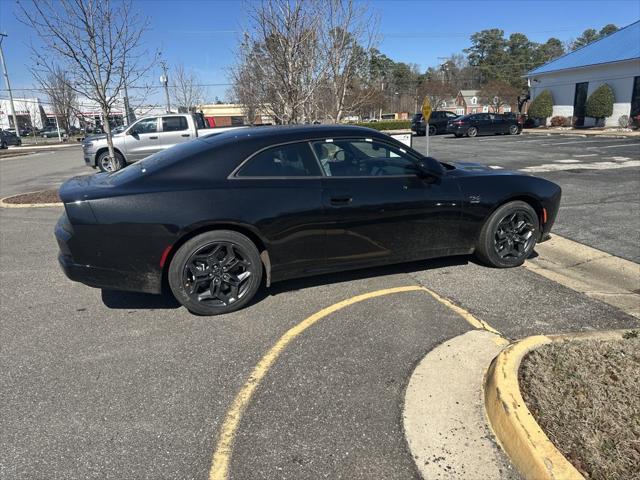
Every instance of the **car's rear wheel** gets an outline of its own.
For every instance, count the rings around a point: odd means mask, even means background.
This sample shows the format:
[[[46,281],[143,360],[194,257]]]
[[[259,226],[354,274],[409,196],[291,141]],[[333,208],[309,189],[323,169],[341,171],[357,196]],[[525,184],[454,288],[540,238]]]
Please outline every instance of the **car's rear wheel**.
[[[262,265],[258,250],[252,241],[240,233],[226,230],[220,230],[203,233],[191,239],[179,248],[171,262],[168,273],[169,285],[176,299],[191,312],[202,315],[214,315],[227,313],[240,309],[249,303],[260,287],[262,276]]]
[[[470,126],[466,133],[468,137],[476,137],[478,133],[478,132],[477,128],[472,126],[471,128]]]
[[[532,252],[535,246],[539,233],[539,221],[536,212],[528,203],[521,201],[512,201],[498,208],[488,219],[482,228],[476,249],[476,256],[487,265],[499,268],[507,268],[522,265]]]
[[[516,135],[519,133],[519,129],[517,125],[511,125],[510,124],[508,133],[511,135]]]
[[[430,136],[436,135],[437,131],[437,129],[434,125],[430,125],[428,131]]]
[[[115,159],[111,161],[108,150],[99,155],[97,160],[97,164],[99,168],[102,172],[114,172],[123,168],[124,166],[124,160],[121,154],[115,151]]]

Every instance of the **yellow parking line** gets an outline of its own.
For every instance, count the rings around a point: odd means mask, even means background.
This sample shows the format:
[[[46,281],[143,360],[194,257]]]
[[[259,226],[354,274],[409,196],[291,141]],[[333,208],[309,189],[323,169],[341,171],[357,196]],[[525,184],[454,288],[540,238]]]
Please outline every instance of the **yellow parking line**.
[[[209,480],[227,480],[234,440],[243,414],[249,403],[255,390],[282,352],[292,340],[321,319],[346,307],[369,299],[396,293],[415,291],[426,291],[435,299],[460,315],[474,328],[483,329],[496,333],[497,331],[484,322],[480,321],[470,313],[445,298],[422,286],[406,286],[379,290],[352,297],[325,308],[308,317],[287,331],[265,355],[260,360],[235,398],[225,417],[220,431],[209,474]]]

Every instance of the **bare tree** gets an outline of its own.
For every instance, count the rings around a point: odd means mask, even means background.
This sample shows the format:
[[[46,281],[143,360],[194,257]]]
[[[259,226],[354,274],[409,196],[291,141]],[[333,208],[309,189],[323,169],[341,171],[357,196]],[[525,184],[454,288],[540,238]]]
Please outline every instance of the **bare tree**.
[[[325,73],[325,66],[322,62],[321,47],[319,35],[321,20],[321,0],[263,0],[259,2],[245,4],[250,24],[238,52],[238,61],[233,73],[234,81],[242,81],[241,87],[236,90],[236,97],[247,97],[247,90],[251,91],[251,96],[280,123],[296,123],[302,120],[304,107],[313,96]]]
[[[505,106],[512,106],[517,105],[518,100],[518,96],[521,92],[519,89],[513,86],[508,83],[497,80],[493,80],[483,86],[480,91],[480,96],[485,99],[494,113],[498,113],[501,108]]]
[[[121,96],[125,81],[132,84],[146,74],[153,64],[155,56],[150,57],[147,52],[141,50],[141,40],[147,28],[147,21],[134,12],[131,0],[120,0],[116,2],[109,0],[38,0],[25,2],[17,0],[22,21],[33,29],[34,34],[42,44],[38,47],[32,45],[32,54],[37,63],[34,69],[43,78],[60,68],[68,74],[70,88],[80,96],[94,102],[98,105],[105,120],[104,125],[107,136],[109,156],[115,168],[117,162],[111,136],[110,116],[113,106]]]
[[[193,113],[197,105],[203,101],[205,90],[202,86],[199,77],[192,71],[187,71],[183,64],[178,64],[175,68],[173,74],[173,86],[172,94],[174,102],[180,110],[182,107],[185,111]]]
[[[441,108],[442,104],[456,95],[456,89],[450,84],[434,79],[429,79],[422,83],[418,87],[418,99],[424,99],[426,96],[429,100],[433,110]]]
[[[324,0],[324,13],[321,17],[325,19],[323,27],[320,31],[322,36],[322,46],[321,51],[326,55],[327,73],[327,85],[332,100],[329,114],[336,123],[340,121],[345,111],[354,111],[367,102],[368,98],[361,94],[370,90],[360,89],[360,95],[350,95],[350,91],[356,88],[356,82],[365,79],[372,49],[376,46],[378,19],[370,10],[367,4],[354,2],[354,0]]]
[[[52,65],[51,70],[46,75],[42,76],[38,70],[34,71],[34,75],[49,99],[51,105],[59,123],[66,132],[70,131],[72,119],[76,114],[78,110],[77,93],[71,86],[70,76],[67,72],[56,65]]]

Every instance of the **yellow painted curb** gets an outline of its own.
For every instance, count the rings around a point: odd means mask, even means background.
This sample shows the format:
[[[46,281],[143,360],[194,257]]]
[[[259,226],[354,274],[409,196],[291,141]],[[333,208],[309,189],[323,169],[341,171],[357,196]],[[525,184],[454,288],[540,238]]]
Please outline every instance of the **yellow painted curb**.
[[[42,203],[32,204],[34,203],[18,204],[8,203],[4,201],[16,196],[29,194],[32,193],[38,193],[37,192],[26,192],[13,195],[6,197],[0,199],[0,207],[5,208],[30,208],[53,207],[61,207],[64,205],[62,202],[48,203]]]
[[[538,424],[526,406],[520,391],[518,379],[518,372],[521,361],[527,353],[546,344],[566,340],[612,339],[619,338],[628,330],[605,331],[573,334],[531,336],[510,345],[495,357],[488,370],[485,382],[485,407],[492,428],[502,447],[522,476],[528,480],[585,480],[580,473],[553,444]]]

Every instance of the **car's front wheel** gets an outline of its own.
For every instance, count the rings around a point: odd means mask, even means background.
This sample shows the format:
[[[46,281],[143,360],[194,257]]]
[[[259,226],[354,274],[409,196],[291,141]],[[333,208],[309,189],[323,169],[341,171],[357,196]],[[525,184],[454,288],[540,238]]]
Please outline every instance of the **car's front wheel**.
[[[112,161],[107,150],[99,155],[97,160],[97,164],[99,168],[102,172],[114,172],[124,167],[124,160],[121,154],[115,151],[115,157]]]
[[[0,149],[6,149],[7,147],[7,143],[4,141],[3,140],[0,144]]]
[[[171,290],[176,299],[191,312],[202,315],[214,315],[228,313],[242,308],[248,304],[259,289],[262,278],[262,265],[258,250],[252,241],[240,233],[226,230],[220,230],[203,233],[189,240],[179,248],[169,266],[168,279]]]
[[[437,131],[437,129],[434,125],[430,125],[428,130],[429,136],[431,136],[436,135]]]
[[[510,127],[509,125],[509,129],[508,133],[511,135],[516,135],[519,133],[519,129],[517,125],[511,125]]]
[[[481,231],[476,249],[476,256],[487,265],[499,268],[507,268],[522,265],[532,252],[536,244],[539,233],[539,221],[536,212],[528,203],[521,201],[513,201],[501,206],[488,218]]]

